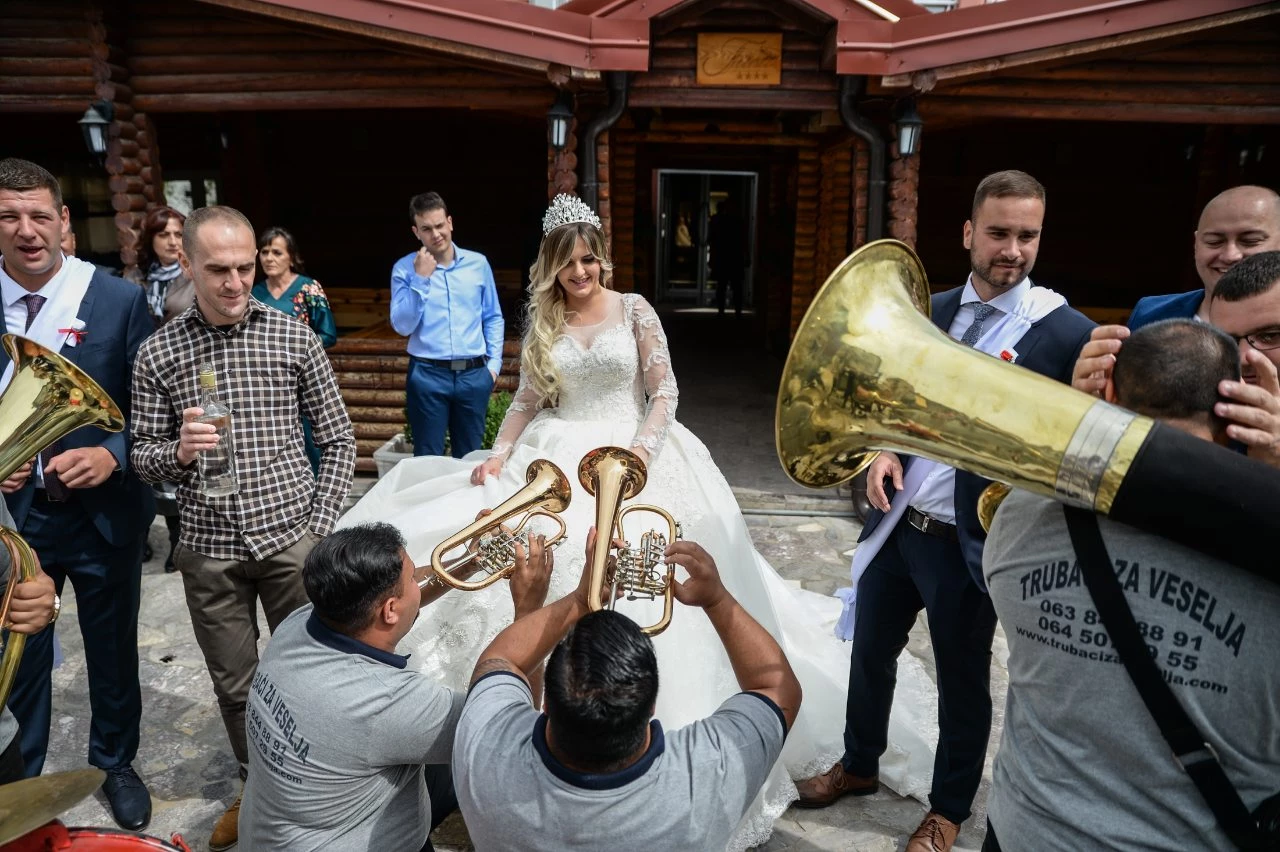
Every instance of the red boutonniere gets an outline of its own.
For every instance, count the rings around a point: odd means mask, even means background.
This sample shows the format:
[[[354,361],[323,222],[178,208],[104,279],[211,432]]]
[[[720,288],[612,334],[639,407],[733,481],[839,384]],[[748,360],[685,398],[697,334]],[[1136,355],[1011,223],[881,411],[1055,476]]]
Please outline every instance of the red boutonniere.
[[[1005,361],[1013,364],[1017,358],[1017,353],[1014,351],[1006,349],[1000,353],[1000,358]]]
[[[73,345],[77,345],[81,344],[88,331],[81,328],[65,328],[58,329],[58,333],[64,335],[69,335],[73,340]]]

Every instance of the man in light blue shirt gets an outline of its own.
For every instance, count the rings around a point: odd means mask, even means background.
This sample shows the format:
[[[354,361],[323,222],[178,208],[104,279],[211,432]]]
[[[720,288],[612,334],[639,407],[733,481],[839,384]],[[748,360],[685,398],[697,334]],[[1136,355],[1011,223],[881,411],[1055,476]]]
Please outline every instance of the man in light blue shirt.
[[[396,332],[409,338],[407,348],[410,360],[406,391],[408,421],[412,430],[415,455],[443,455],[446,428],[450,434],[452,455],[459,458],[481,447],[488,401],[501,367],[504,325],[491,266],[483,255],[457,247],[452,240],[452,220],[444,200],[435,192],[416,195],[410,202],[411,229],[423,247],[397,261],[392,270],[390,321]]]

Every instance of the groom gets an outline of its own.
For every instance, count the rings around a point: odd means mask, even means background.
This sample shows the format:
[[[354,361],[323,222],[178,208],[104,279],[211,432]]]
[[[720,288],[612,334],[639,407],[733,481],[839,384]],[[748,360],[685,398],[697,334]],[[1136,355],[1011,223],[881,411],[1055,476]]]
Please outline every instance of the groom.
[[[826,807],[845,795],[866,795],[878,790],[878,760],[885,750],[899,654],[921,607],[927,611],[937,671],[940,733],[935,760],[929,812],[910,840],[906,852],[948,852],[970,810],[982,773],[991,720],[989,684],[990,650],[997,617],[981,582],[983,533],[977,517],[977,500],[988,481],[928,460],[881,452],[868,471],[868,497],[876,508],[865,525],[853,562],[854,594],[849,596],[840,625],[853,624],[841,638],[853,639],[843,757],[826,773],[799,783],[799,807]],[[976,190],[970,219],[964,223],[963,242],[971,257],[971,274],[966,285],[932,297],[932,318],[938,327],[963,344],[1067,383],[1074,363],[1094,324],[1052,291],[1033,287],[1028,277],[1037,256],[1045,209],[1045,188],[1029,174],[1005,170],[985,177]]]

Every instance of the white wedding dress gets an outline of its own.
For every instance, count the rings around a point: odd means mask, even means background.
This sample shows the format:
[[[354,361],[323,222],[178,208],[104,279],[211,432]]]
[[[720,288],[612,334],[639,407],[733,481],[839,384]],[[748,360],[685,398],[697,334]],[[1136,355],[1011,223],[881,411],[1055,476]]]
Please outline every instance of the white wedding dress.
[[[578,481],[577,464],[587,452],[600,446],[643,447],[649,454],[647,486],[630,502],[663,507],[682,525],[683,538],[699,543],[714,557],[726,588],[780,641],[804,689],[803,703],[781,758],[728,848],[738,851],[767,841],[774,822],[797,796],[793,780],[825,770],[841,755],[850,647],[836,639],[832,629],[842,607],[838,599],[804,591],[782,579],[755,549],[731,490],[702,442],[674,419],[678,392],[662,327],[654,310],[641,296],[607,292],[614,301],[608,320],[591,327],[566,326],[552,349],[562,382],[558,407],[538,409],[535,392],[523,380],[496,440],[494,452],[507,457],[500,475],[477,487],[469,484],[471,469],[486,457],[479,451],[462,460],[425,456],[401,461],[341,521],[339,526],[383,520],[402,530],[415,564],[426,564],[435,545],[471,522],[480,509],[494,507],[524,485],[526,467],[537,458],[556,463],[573,485],[572,503],[562,514],[569,533],[557,550],[548,601],[574,590],[583,569],[586,531],[594,523],[595,503]],[[653,639],[660,669],[656,716],[670,730],[710,714],[739,689],[723,647],[703,612],[677,605],[669,627]],[[465,689],[480,650],[513,619],[508,584],[501,581],[480,592],[452,591],[425,608],[401,648],[413,648],[410,665],[454,688]],[[925,800],[937,737],[935,687],[916,659],[903,653],[888,749],[881,762],[881,779],[899,792]],[[658,517],[638,512],[626,519],[625,536],[634,543],[645,529],[667,529]],[[619,608],[643,625],[656,621],[657,603],[620,601]]]

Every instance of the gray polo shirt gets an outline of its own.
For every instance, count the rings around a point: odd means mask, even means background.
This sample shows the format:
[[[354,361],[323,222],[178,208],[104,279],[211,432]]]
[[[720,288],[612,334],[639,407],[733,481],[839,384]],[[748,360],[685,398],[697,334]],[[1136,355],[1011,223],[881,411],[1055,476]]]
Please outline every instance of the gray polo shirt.
[[[4,751],[18,734],[19,727],[16,719],[6,705],[0,708],[0,752]],[[0,546],[0,588],[4,588],[8,581],[11,564],[11,557],[7,548]],[[0,525],[13,529],[14,521],[5,501],[0,498]]]
[[[663,850],[723,850],[780,754],[785,736],[783,716],[776,704],[756,692],[732,695],[712,716],[666,734],[657,720],[651,720],[651,744],[639,761],[614,774],[583,774],[561,764],[546,747],[546,717],[534,710],[528,685],[510,672],[495,672],[481,679],[470,690],[458,727],[454,748],[455,783],[459,804],[477,852],[543,850],[565,852],[607,849],[611,852],[653,852]]]
[[[361,852],[372,849],[419,849],[428,838],[430,807],[423,771],[425,764],[448,764],[464,697],[405,667],[407,658],[377,649],[325,627],[308,604],[291,614],[273,634],[255,674],[245,715],[250,757],[239,822],[241,848],[255,852],[267,850]]]
[[[1176,762],[1115,651],[1081,578],[1060,503],[1016,490],[1003,503],[984,548],[984,570],[993,604],[1007,635],[1009,684],[1003,737],[995,762],[987,814],[1005,852],[1076,852],[1080,850],[1234,850],[1192,782]],[[1280,787],[1280,587],[1176,544],[1102,518],[1099,525],[1118,579],[1144,639],[1171,690],[1220,757],[1227,775],[1251,810]]]

